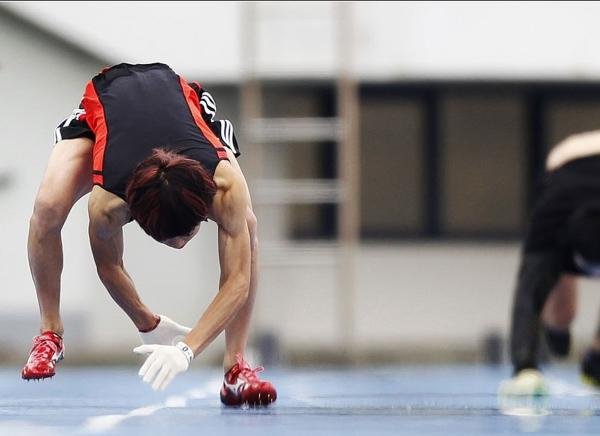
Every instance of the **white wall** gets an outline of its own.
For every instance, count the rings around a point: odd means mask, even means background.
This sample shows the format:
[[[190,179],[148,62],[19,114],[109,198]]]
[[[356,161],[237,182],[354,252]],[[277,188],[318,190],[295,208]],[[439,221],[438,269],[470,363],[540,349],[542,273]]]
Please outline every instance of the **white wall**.
[[[366,352],[396,349],[409,353],[413,350],[442,350],[447,353],[453,348],[477,350],[485,334],[495,332],[507,337],[515,280],[519,259],[519,246],[515,244],[438,243],[434,244],[379,244],[362,246],[356,257],[355,350]],[[261,291],[257,311],[256,328],[275,331],[282,336],[284,347],[321,348],[329,347],[336,350],[342,338],[339,321],[340,297],[335,269],[328,266],[329,257],[310,259],[313,255],[296,256],[297,264],[285,266],[286,262],[278,262],[266,255],[267,261],[262,271]],[[600,285],[590,280],[583,280],[581,289],[579,313],[573,328],[575,343],[584,344],[589,342],[596,330],[600,300]]]
[[[361,76],[373,77],[470,78],[591,79],[600,78],[600,60],[597,55],[600,32],[596,20],[600,12],[600,2],[544,2],[360,2],[356,8],[358,20],[357,33],[357,68]]]
[[[476,78],[595,79],[600,77],[600,60],[597,55],[600,30],[596,22],[600,12],[599,2],[382,2],[352,2],[354,36],[348,41],[355,49],[349,57],[356,73],[363,78]],[[142,8],[138,2],[23,2],[4,4],[41,24],[92,49],[110,61],[142,62],[162,60],[185,74],[213,81],[237,81],[246,71],[247,42],[254,37],[259,51],[250,60],[262,76],[331,76],[336,73],[341,56],[338,50],[336,12],[340,5],[333,2],[259,2],[254,5],[257,11],[256,32],[249,35],[245,33],[250,2],[145,2]]]

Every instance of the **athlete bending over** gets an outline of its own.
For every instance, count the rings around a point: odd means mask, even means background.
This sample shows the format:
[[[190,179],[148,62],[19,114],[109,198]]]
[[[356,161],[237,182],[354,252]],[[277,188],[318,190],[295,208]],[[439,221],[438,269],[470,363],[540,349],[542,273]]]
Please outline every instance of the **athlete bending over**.
[[[214,120],[216,105],[211,96],[196,83],[189,84],[163,63],[142,65],[120,64],[104,70],[87,84],[80,108],[60,124],[56,132],[57,140],[36,200],[29,233],[28,253],[41,313],[41,334],[35,338],[30,357],[22,372],[24,379],[53,377],[56,363],[63,355],[63,327],[59,313],[60,279],[62,264],[61,228],[74,203],[89,191],[89,237],[99,277],[116,303],[124,310],[141,333],[143,345],[135,349],[135,353],[150,354],[138,373],[155,389],[164,389],[177,374],[186,370],[194,357],[200,353],[224,330],[226,336],[225,375],[220,397],[225,405],[268,404],[275,401],[277,393],[271,383],[257,379],[258,369],[251,369],[244,359],[257,283],[257,224],[245,178],[236,159],[239,153],[231,122]],[[151,311],[141,300],[123,264],[123,226],[135,219],[145,232],[159,242],[180,250],[196,235],[202,222],[210,219],[218,224],[218,246],[221,272],[218,293],[191,330]]]
[[[526,239],[524,244],[513,305],[511,333],[511,357],[514,368],[514,377],[503,386],[509,392],[526,394],[545,391],[546,387],[539,371],[538,344],[542,331],[551,352],[558,356],[568,356],[571,341],[570,326],[576,314],[577,286],[577,276],[600,277],[600,130],[571,136],[554,148],[549,155],[546,164],[546,174],[532,214]],[[585,380],[600,387],[600,329],[583,359],[581,369]]]

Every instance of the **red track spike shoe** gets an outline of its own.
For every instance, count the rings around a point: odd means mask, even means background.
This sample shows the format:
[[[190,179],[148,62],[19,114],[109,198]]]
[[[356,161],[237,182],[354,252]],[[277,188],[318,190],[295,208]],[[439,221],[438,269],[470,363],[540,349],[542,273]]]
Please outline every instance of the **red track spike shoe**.
[[[261,366],[253,369],[247,364],[240,355],[236,355],[237,363],[224,375],[224,382],[220,392],[221,402],[227,406],[239,406],[246,405],[254,407],[257,406],[267,406],[276,400],[277,393],[273,385],[267,381],[260,380],[257,374],[264,370]]]
[[[37,380],[51,377],[55,375],[55,367],[57,362],[63,359],[64,355],[64,349],[62,337],[51,331],[47,331],[33,338],[33,344],[29,358],[21,373],[23,379],[28,380]]]

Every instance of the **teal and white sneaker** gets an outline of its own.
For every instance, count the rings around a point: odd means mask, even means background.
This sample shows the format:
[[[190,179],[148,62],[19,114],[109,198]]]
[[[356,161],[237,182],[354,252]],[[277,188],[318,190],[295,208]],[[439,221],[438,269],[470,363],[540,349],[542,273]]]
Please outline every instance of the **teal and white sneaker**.
[[[501,383],[499,390],[499,395],[506,396],[545,396],[549,394],[549,386],[542,373],[536,369],[523,369],[511,378]]]

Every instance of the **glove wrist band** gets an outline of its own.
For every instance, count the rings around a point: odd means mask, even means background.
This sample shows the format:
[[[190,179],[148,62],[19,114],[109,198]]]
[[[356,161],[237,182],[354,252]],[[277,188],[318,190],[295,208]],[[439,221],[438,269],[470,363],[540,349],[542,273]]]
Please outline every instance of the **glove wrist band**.
[[[185,343],[181,341],[174,345],[180,350],[181,350],[186,357],[189,364],[194,358],[194,354],[190,347]]]

